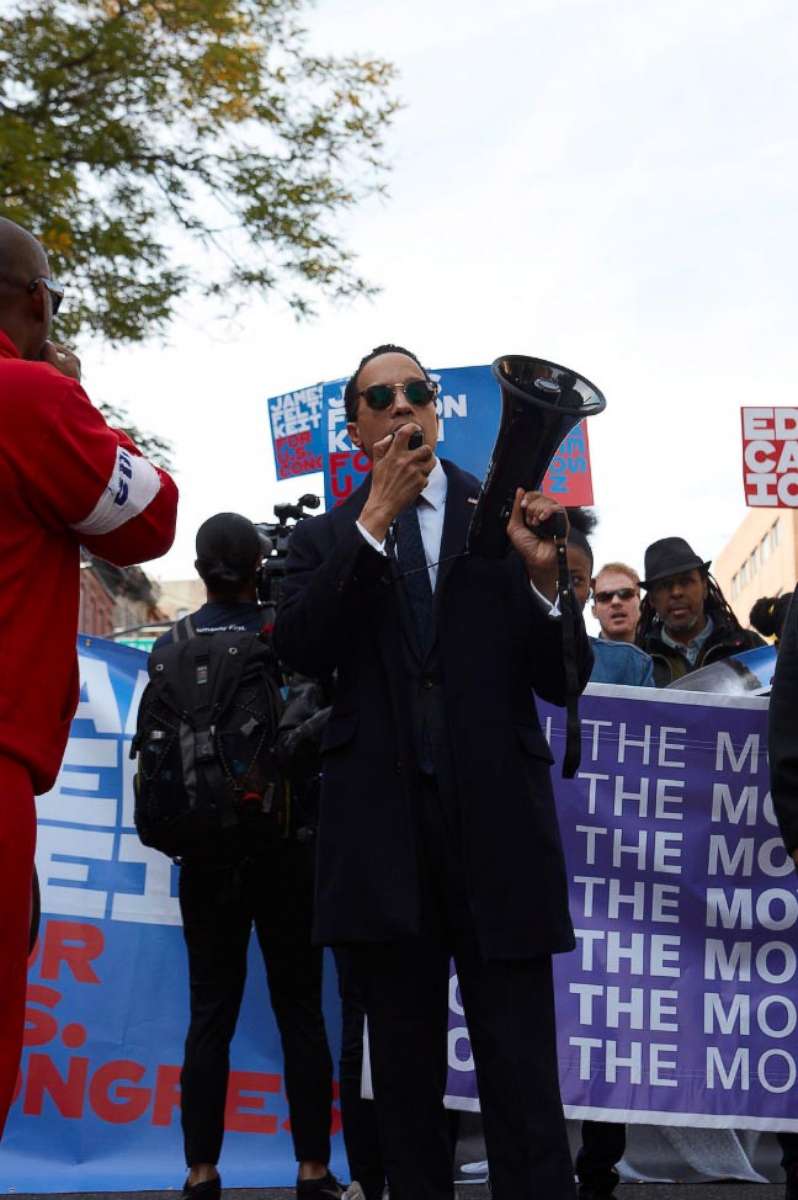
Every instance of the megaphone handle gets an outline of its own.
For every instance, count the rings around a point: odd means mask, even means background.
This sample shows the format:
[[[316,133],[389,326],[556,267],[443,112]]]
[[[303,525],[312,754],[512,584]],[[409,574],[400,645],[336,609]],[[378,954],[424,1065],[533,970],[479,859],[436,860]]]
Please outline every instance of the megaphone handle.
[[[566,689],[566,741],[562,769],[563,778],[569,779],[574,777],[581,763],[581,726],[579,718],[578,701],[580,690],[578,680],[574,599],[567,560],[567,544],[564,532],[555,536],[558,566],[558,592],[562,625],[563,649],[563,659]]]

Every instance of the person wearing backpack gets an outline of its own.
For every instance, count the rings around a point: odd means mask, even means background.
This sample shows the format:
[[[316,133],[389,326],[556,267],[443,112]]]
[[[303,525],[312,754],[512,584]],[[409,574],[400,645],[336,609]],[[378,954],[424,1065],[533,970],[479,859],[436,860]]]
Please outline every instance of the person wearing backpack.
[[[272,656],[266,680],[242,667],[236,694],[223,701],[227,678],[245,660],[260,663],[268,642],[263,609],[257,602],[256,577],[263,549],[255,525],[239,514],[220,512],[197,530],[195,566],[207,589],[207,603],[156,641],[150,657],[150,688],[142,699],[137,740],[139,756],[137,823],[142,840],[180,858],[179,898],[188,957],[191,1013],[181,1077],[181,1114],[188,1174],[182,1194],[192,1200],[220,1200],[221,1182],[218,1166],[222,1146],[231,1043],[243,995],[250,933],[254,924],[266,970],[272,1006],[281,1036],[292,1137],[298,1164],[297,1200],[338,1200],[345,1190],[329,1170],[332,1066],[322,1012],[322,951],[311,944],[314,855],[312,840],[290,836],[280,821],[278,794],[261,751],[260,781],[241,783],[238,810],[224,796],[224,776],[254,757],[235,732],[266,740],[263,750],[273,751],[280,711],[269,714],[269,687],[277,694],[278,664]],[[190,768],[197,791],[191,811],[202,810],[207,799],[206,826],[191,827],[178,802],[164,815],[155,757],[169,741],[168,705],[193,721],[194,760]],[[215,692],[216,723],[209,732],[219,740],[215,762],[205,749],[209,724],[197,713],[205,687]],[[220,771],[216,797],[203,795],[203,769]],[[187,722],[175,738],[176,755],[185,755]],[[251,717],[230,719],[236,705]],[[261,712],[268,714],[260,734],[256,727]],[[214,799],[220,828],[212,829]],[[159,694],[162,676],[171,694]]]
[[[50,341],[50,329],[65,292],[52,277],[46,251],[30,232],[0,216],[0,1136],[14,1095],[22,1049],[36,823],[34,796],[50,791],[58,773],[79,695],[77,640],[80,591],[80,548],[122,567],[165,555],[173,542],[178,491],[167,473],[150,463],[124,433],[109,427],[80,384],[80,362],[72,352]]]

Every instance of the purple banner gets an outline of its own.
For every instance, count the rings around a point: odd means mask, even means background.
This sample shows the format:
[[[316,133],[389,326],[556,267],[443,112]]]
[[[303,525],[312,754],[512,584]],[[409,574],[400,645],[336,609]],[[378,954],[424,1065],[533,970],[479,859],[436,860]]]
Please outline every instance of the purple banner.
[[[798,1131],[794,1105],[790,1101],[798,1076],[795,926],[798,921],[798,893],[794,868],[782,846],[769,794],[766,742],[767,701],[594,685],[582,700],[583,748],[581,771],[574,781],[563,781],[554,767],[555,790],[570,879],[571,909],[577,936],[577,951],[555,959],[562,1096],[568,1117],[665,1124]],[[475,1081],[456,989],[452,986],[449,1105],[462,1108],[477,1108]],[[560,760],[564,739],[563,712],[543,705],[542,714],[555,755]]]

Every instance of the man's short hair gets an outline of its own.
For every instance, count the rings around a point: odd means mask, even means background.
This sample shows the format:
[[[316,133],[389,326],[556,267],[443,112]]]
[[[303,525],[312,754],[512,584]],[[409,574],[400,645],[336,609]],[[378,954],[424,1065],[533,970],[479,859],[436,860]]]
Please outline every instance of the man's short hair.
[[[640,588],[640,576],[634,568],[622,562],[609,562],[601,567],[596,573],[594,577],[594,582],[602,573],[609,572],[613,572],[623,574],[630,578],[638,589]]]
[[[406,356],[416,363],[426,378],[430,378],[426,369],[415,354],[406,348],[393,344],[384,344],[376,347],[362,358],[357,368],[346,384],[344,392],[345,411],[347,421],[352,422],[356,421],[359,397],[357,387],[357,380],[362,369],[372,360],[382,355],[391,353]]]
[[[261,542],[254,524],[245,517],[236,513],[219,513],[205,521],[198,530],[196,537],[196,568],[201,578],[212,593],[222,595],[233,594],[252,579],[262,554]]]

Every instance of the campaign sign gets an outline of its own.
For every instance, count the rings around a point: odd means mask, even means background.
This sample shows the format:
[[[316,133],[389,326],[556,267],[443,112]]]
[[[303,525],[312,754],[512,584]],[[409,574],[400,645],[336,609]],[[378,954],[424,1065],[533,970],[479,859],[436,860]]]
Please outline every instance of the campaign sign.
[[[566,1113],[571,1118],[798,1132],[796,1105],[798,997],[796,942],[798,899],[794,865],[784,850],[768,789],[767,700],[593,685],[582,700],[582,765],[573,782],[553,776],[570,880],[570,900],[578,949],[555,958],[560,1074]],[[456,1035],[456,1063],[450,1042],[450,1104],[474,1108],[477,1094],[462,1012],[451,1003],[450,1036]],[[566,737],[562,711],[541,704],[546,732],[559,761]]]
[[[431,370],[430,377],[439,384],[440,390],[436,403],[438,416],[438,454],[481,479],[485,474],[498,430],[501,413],[501,394],[489,365]],[[346,379],[324,385],[324,408],[327,442],[324,460],[325,498],[328,510],[342,503],[359,485],[370,469],[368,457],[353,446],[347,434],[343,394]],[[541,489],[564,505],[590,505],[593,500],[586,422],[581,422],[564,441],[552,462]]]
[[[324,445],[322,417],[322,384],[312,386],[267,399],[275,459],[275,467],[278,480],[294,477],[321,470]]]
[[[99,639],[79,638],[81,697],[60,775],[51,793],[38,798],[37,866],[42,890],[42,928],[30,965],[24,1051],[16,1096],[0,1151],[0,1191],[69,1192],[180,1188],[185,1175],[179,1108],[181,1063],[188,1018],[188,981],[177,894],[177,869],[166,856],[142,846],[133,827],[132,763],[128,756],[139,699],[146,681],[146,655]],[[262,962],[253,940],[247,988],[231,1055],[222,1168],[226,1185],[241,1187],[291,1185],[297,1173],[290,1135],[280,1042],[270,1006]],[[340,1025],[334,971],[329,963],[324,984],[328,1032],[334,1042]],[[345,1174],[339,1112],[332,1108],[333,1168]]]
[[[589,506],[593,504],[593,498],[588,439],[588,421],[581,421],[563,441],[549,467],[541,488],[544,494],[567,506]]]
[[[798,507],[798,408],[778,407],[743,407],[741,411],[743,448],[743,475],[746,504],[751,507]]]

